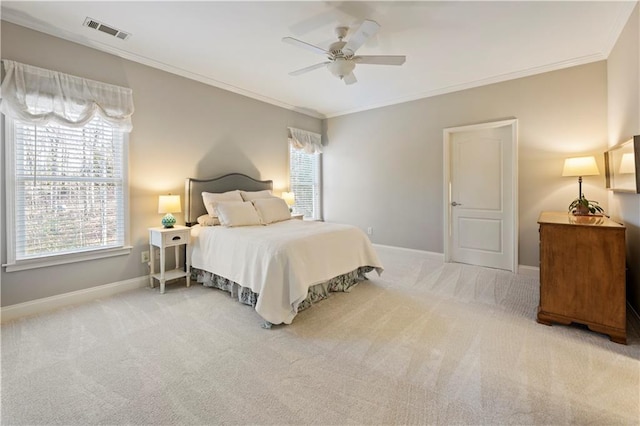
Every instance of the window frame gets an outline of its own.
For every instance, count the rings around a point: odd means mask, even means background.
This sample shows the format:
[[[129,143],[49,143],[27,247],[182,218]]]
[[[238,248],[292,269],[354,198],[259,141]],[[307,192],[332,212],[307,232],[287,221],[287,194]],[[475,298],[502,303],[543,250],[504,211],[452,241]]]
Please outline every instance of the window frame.
[[[15,155],[16,151],[15,126],[16,119],[2,115],[2,123],[4,127],[5,167],[5,206],[7,263],[2,265],[7,272],[12,272],[105,258],[130,254],[132,249],[130,242],[129,178],[129,133],[118,129],[122,134],[122,186],[124,231],[123,240],[123,246],[85,250],[80,250],[73,252],[20,260],[16,260],[16,216],[15,211],[16,181]]]
[[[315,160],[315,175],[314,177],[318,183],[318,205],[314,209],[314,213],[312,217],[305,216],[304,219],[308,220],[321,221],[323,220],[322,207],[323,202],[322,179],[322,152],[317,152],[312,154],[304,153],[313,156]],[[291,180],[291,150],[293,149],[303,151],[294,147],[290,141],[288,144],[288,174],[289,190],[293,191]]]

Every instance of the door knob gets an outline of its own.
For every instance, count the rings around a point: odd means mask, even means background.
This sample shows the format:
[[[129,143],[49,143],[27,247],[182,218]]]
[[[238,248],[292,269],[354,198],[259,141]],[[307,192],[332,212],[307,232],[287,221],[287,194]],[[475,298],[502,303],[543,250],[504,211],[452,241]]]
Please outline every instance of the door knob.
[[[452,203],[451,201],[451,206],[460,206],[463,205],[454,201]]]

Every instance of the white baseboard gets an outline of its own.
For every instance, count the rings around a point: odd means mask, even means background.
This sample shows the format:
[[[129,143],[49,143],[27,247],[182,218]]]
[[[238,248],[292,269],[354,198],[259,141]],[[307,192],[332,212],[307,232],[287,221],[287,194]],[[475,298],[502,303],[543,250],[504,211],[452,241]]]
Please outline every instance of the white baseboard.
[[[380,248],[404,251],[427,255],[432,256],[438,257],[443,260],[444,258],[444,254],[442,253],[433,252],[415,249],[400,247],[396,246],[384,245],[375,243],[371,244],[375,247],[380,247]]]
[[[149,282],[146,276],[126,280],[62,294],[8,306],[0,308],[0,322],[3,323],[16,319],[24,317],[43,313],[71,305],[83,303],[99,298],[111,296],[119,293],[147,286]]]
[[[525,265],[519,265],[518,268],[518,274],[521,275],[530,276],[534,276],[538,277],[540,272],[538,267],[531,266]]]
[[[444,253],[439,253],[421,250],[394,246],[385,245],[373,243],[372,246],[387,249],[403,251],[417,253],[437,257],[442,260],[444,260]],[[537,267],[525,265],[518,265],[518,274],[522,275],[531,276],[539,276],[539,268]]]

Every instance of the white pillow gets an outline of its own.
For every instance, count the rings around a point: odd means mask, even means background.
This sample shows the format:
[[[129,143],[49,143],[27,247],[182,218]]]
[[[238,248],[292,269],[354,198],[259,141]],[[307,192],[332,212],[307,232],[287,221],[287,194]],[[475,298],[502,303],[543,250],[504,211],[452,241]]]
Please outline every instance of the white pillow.
[[[263,223],[258,213],[251,202],[218,202],[216,208],[218,218],[223,226],[231,227],[262,225]]]
[[[215,226],[220,225],[220,220],[216,217],[212,217],[208,214],[204,214],[206,215],[202,215],[197,218],[197,223],[201,225],[202,226]]]
[[[212,217],[217,217],[215,206],[217,202],[224,202],[233,201],[242,202],[243,200],[239,190],[236,190],[223,193],[218,193],[202,192],[203,202],[208,214]]]
[[[244,201],[251,201],[256,199],[269,198],[274,197],[271,192],[270,190],[252,191],[242,191],[241,189],[240,193]]]
[[[283,199],[276,197],[257,199],[252,201],[261,218],[262,218],[263,223],[268,224],[287,220],[291,218],[291,214],[288,206]]]

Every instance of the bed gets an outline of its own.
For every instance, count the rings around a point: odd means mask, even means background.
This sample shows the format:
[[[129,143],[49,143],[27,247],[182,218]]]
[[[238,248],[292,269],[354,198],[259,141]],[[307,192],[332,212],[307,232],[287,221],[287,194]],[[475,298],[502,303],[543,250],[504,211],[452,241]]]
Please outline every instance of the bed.
[[[350,225],[293,219],[281,220],[265,225],[241,226],[206,226],[207,210],[201,193],[222,194],[237,190],[256,193],[272,190],[273,184],[271,180],[261,181],[239,173],[233,173],[212,179],[199,179],[187,178],[185,184],[185,222],[191,229],[190,254],[193,278],[204,285],[226,291],[243,303],[252,306],[264,321],[262,327],[269,328],[274,324],[291,324],[297,313],[315,303],[328,297],[331,292],[340,291],[346,292],[366,278],[365,274],[375,270],[379,275],[384,270],[367,236],[358,228]],[[255,208],[259,210],[259,202],[254,200]]]

